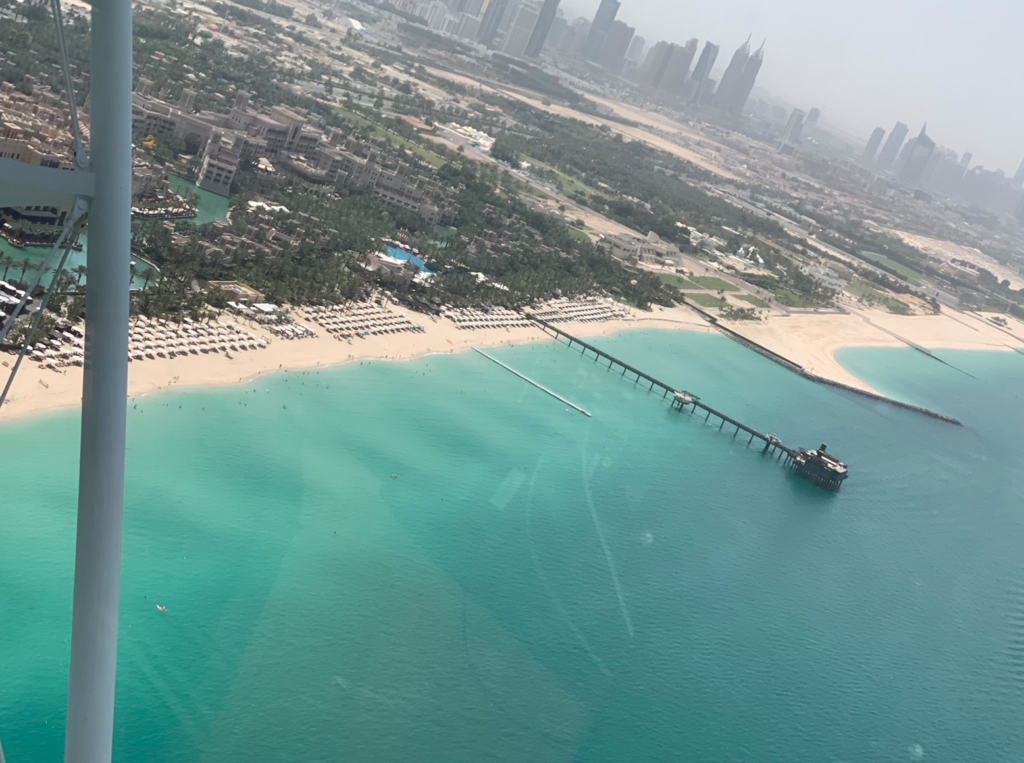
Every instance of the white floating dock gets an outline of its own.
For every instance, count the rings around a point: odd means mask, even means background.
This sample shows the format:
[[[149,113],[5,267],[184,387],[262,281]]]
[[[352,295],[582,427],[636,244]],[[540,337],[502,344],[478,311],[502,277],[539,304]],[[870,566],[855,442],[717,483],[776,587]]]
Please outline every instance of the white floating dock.
[[[471,348],[476,352],[507,370],[515,375],[563,403],[588,417],[592,417],[592,414],[571,402],[535,381],[524,375],[481,350],[475,347]]]

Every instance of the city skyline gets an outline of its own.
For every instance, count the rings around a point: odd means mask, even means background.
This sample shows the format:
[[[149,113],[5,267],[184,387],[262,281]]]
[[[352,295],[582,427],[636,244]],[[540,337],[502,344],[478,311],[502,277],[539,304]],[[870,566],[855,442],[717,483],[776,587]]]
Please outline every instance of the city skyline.
[[[673,6],[650,0],[624,0],[618,16],[645,37],[683,44],[692,37],[718,44],[723,51],[733,51],[753,29],[759,38],[768,37],[771,60],[757,84],[797,108],[822,107],[827,123],[865,144],[875,127],[901,122],[918,125],[928,121],[938,144],[973,153],[974,163],[1013,176],[1024,157],[1024,139],[1019,130],[1024,108],[1007,96],[997,72],[1015,70],[1016,29],[1024,28],[1024,8],[995,0],[983,0],[969,8],[943,3],[922,20],[919,9],[904,0],[892,4],[876,0],[834,8],[827,12],[805,0],[776,0],[770,3],[736,0],[728,6]],[[568,19],[578,14],[592,19],[598,0],[563,0],[562,7]],[[990,15],[1006,21],[980,34],[977,21]],[[729,60],[720,55],[714,76],[720,76]],[[908,35],[905,31],[920,27],[927,33]]]

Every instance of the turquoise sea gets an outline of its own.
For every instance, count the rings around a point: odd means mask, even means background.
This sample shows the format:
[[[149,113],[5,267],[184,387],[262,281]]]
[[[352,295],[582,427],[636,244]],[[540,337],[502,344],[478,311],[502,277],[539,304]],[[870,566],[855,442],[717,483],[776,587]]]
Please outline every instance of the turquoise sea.
[[[495,349],[495,356],[594,413],[586,419],[475,353],[280,374],[243,387],[179,391],[131,403],[114,753],[117,761],[582,761],[596,763],[631,761],[1021,761],[1024,756],[1024,359],[1017,353],[941,353],[971,377],[909,350],[848,350],[840,362],[886,393],[959,417],[962,428],[814,385],[717,335],[636,331],[596,341],[615,354],[791,445],[827,445],[851,465],[852,476],[837,495],[804,483],[732,433],[673,411],[657,397],[558,344]],[[0,510],[0,736],[8,762],[58,760],[62,753],[71,613],[78,415],[59,413],[0,425],[4,452]]]

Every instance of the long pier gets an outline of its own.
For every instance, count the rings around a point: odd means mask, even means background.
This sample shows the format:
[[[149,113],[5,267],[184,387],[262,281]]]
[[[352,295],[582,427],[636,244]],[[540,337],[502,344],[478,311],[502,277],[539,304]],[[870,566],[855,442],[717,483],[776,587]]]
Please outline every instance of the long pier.
[[[674,409],[684,413],[688,408],[691,415],[699,410],[705,413],[705,423],[713,417],[720,421],[719,432],[728,424],[734,429],[734,438],[742,431],[749,435],[748,446],[756,439],[764,443],[763,452],[775,455],[793,469],[824,487],[835,489],[845,476],[845,464],[843,468],[843,477],[819,480],[804,473],[807,466],[807,455],[819,452],[787,447],[774,435],[760,432],[702,402],[698,396],[684,390],[678,390],[648,374],[616,358],[610,354],[574,336],[543,319],[524,313],[529,318],[557,339],[564,339],[570,348],[580,347],[580,355],[586,357],[588,352],[594,356],[594,362],[606,363],[610,370],[621,369],[620,377],[635,376],[634,383],[648,385],[650,391],[661,390],[663,399],[671,396],[671,404]],[[824,445],[819,451],[825,453]],[[817,459],[815,454],[810,460]]]
[[[649,382],[649,392],[657,387],[663,391],[663,398],[676,393],[675,389],[640,370],[615,358],[609,354],[578,338],[564,331],[551,323],[524,312],[525,317],[533,321],[545,330],[554,334],[556,338],[561,337],[568,341],[568,346],[578,345],[581,349],[581,355],[585,356],[588,351],[594,354],[596,363],[599,360],[607,360],[609,369],[616,365],[621,368],[623,377],[628,373],[636,376],[636,382]]]

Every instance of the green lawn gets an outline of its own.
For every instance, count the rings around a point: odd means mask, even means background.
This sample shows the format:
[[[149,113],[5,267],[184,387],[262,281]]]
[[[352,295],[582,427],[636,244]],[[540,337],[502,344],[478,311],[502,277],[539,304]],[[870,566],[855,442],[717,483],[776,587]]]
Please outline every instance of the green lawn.
[[[711,276],[695,276],[690,279],[697,285],[696,288],[714,291],[724,290],[725,291],[738,291],[738,288],[727,282],[719,278]]]
[[[661,272],[654,274],[666,284],[681,289],[700,289],[701,287],[682,277],[674,274]]]
[[[796,308],[806,308],[817,307],[818,305],[803,295],[789,289],[780,289],[774,293],[777,301],[784,306]]]
[[[747,302],[756,307],[761,308],[765,308],[769,307],[769,303],[753,295],[733,295],[738,299]]]
[[[589,236],[583,231],[577,228],[569,227],[568,231],[570,236],[575,239],[582,242],[590,242],[591,240]]]
[[[555,183],[564,196],[582,195],[588,197],[596,192],[589,187],[572,177],[545,163],[523,154],[521,160],[531,165],[530,169],[537,178],[542,176],[536,170],[542,170],[552,174],[556,177]]]
[[[335,111],[343,118],[358,126],[366,128],[377,136],[383,138],[403,147],[417,156],[430,166],[436,169],[444,166],[446,162],[443,158],[419,144],[404,138],[363,116],[343,108],[335,106]]]
[[[892,313],[903,315],[910,315],[911,311],[908,305],[900,300],[894,298],[877,291],[862,281],[855,281],[849,285],[845,291],[854,296],[862,299],[869,304],[878,304],[883,306]]]
[[[882,254],[873,252],[861,251],[860,254],[862,258],[874,264],[879,264],[884,266],[893,270],[910,283],[917,284],[923,279],[926,279],[924,275]]]
[[[725,300],[712,294],[700,293],[686,293],[685,298],[704,307],[715,307],[720,308],[726,305]]]

